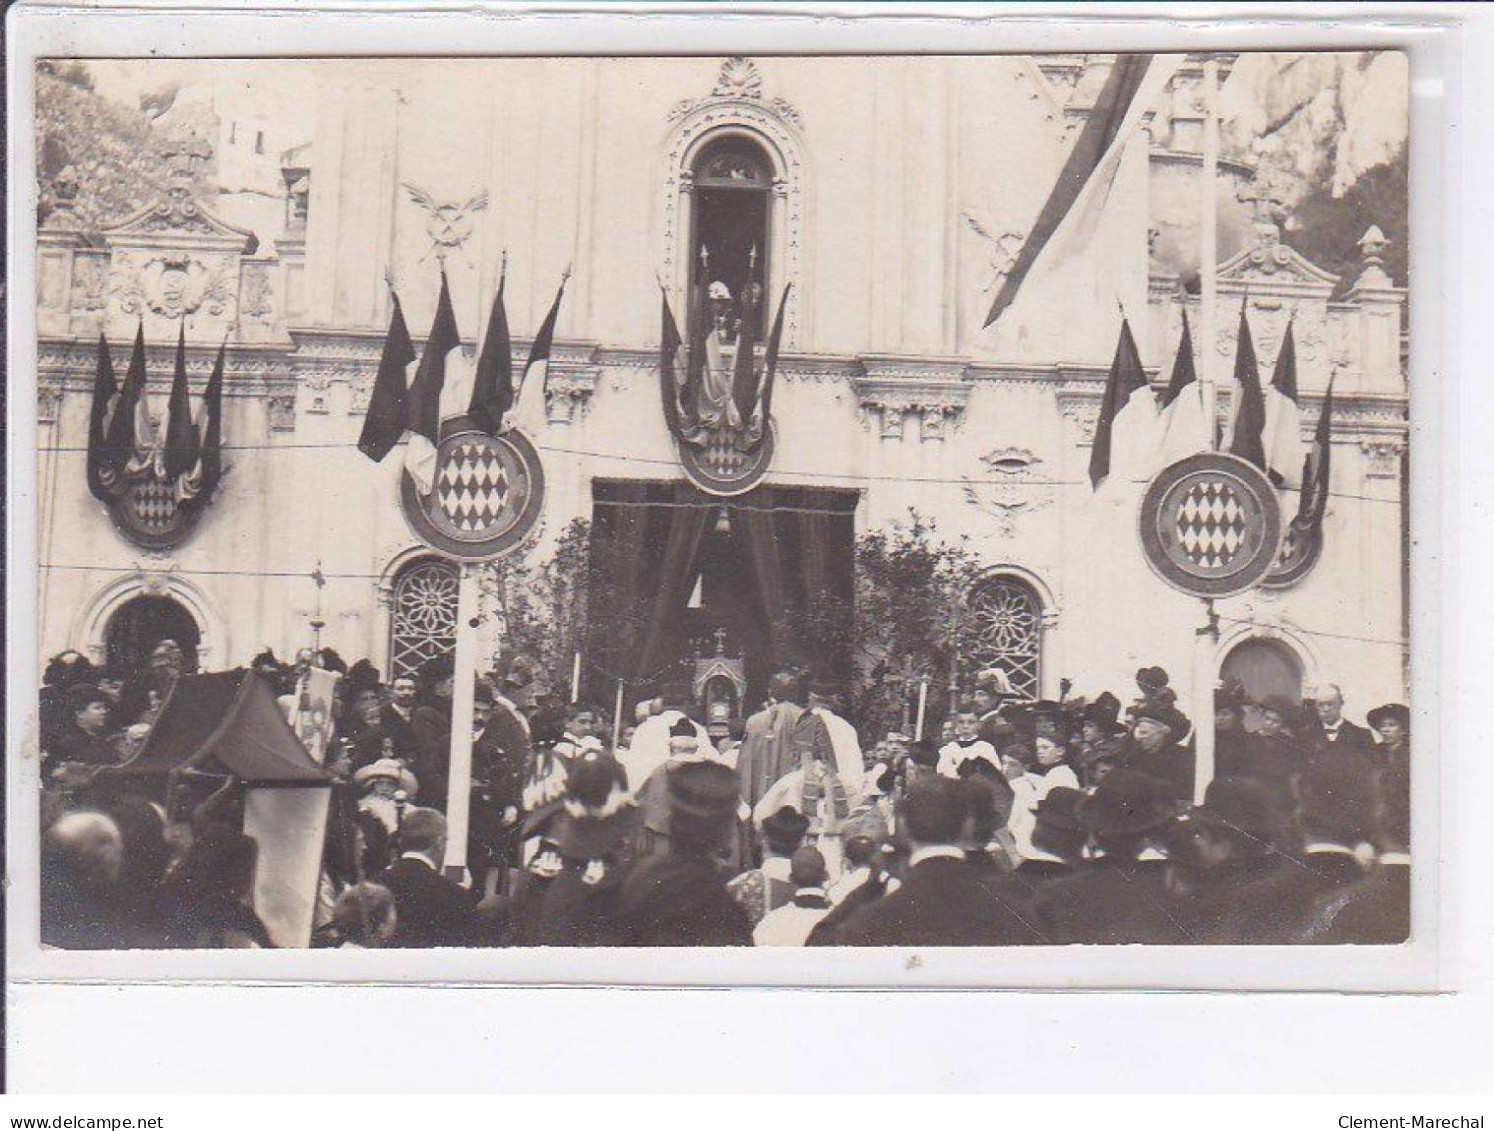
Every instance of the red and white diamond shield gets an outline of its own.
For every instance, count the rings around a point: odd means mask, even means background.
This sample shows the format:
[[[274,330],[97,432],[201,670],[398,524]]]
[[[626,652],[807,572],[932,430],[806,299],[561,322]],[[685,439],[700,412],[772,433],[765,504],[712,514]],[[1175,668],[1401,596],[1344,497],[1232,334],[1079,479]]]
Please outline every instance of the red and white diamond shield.
[[[402,480],[402,503],[411,528],[431,546],[457,557],[477,560],[496,557],[521,542],[539,518],[543,497],[544,476],[538,455],[529,440],[515,430],[495,438],[461,423],[453,427],[448,424],[447,433],[438,448],[436,472],[431,492],[422,498],[407,473]]]
[[[1275,561],[1282,536],[1280,509],[1274,488],[1260,471],[1246,461],[1221,453],[1201,453],[1168,466],[1152,480],[1141,503],[1140,534],[1148,563],[1168,584],[1199,597],[1220,597],[1242,592],[1259,582]]]

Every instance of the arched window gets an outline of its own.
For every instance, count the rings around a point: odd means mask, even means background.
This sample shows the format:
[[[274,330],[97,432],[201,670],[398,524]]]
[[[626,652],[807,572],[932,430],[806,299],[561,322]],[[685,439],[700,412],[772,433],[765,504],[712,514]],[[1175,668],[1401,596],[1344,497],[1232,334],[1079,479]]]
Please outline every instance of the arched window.
[[[406,565],[397,576],[393,585],[390,648],[390,678],[416,674],[428,660],[453,652],[455,646],[458,592],[458,569],[451,563],[439,558],[420,558]]]
[[[201,629],[186,606],[169,596],[141,595],[129,599],[111,614],[104,632],[105,652],[108,663],[129,671],[141,670],[145,667],[152,650],[163,640],[172,639],[182,648],[187,673],[196,671],[198,664],[198,647],[201,641]]]
[[[767,280],[773,173],[773,165],[760,145],[745,136],[730,134],[704,146],[692,165],[693,205],[691,277],[698,280],[703,269],[708,283],[722,282],[730,291],[734,310],[742,311],[741,296],[750,284],[761,297]],[[768,303],[758,301],[759,337],[767,332]]]
[[[1036,590],[1024,580],[1008,575],[992,575],[979,581],[970,593],[969,603],[973,620],[972,642],[967,655],[970,670],[995,667],[1005,672],[1014,690],[1025,698],[1036,699],[1040,697],[1042,613],[1042,602]]]

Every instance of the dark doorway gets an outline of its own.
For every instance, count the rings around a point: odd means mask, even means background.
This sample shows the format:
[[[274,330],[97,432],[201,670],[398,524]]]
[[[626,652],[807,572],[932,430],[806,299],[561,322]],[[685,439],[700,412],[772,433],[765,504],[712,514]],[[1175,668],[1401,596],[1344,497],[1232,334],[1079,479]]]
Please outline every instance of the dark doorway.
[[[769,676],[780,667],[801,667],[833,680],[850,678],[849,631],[852,612],[856,491],[762,486],[730,500],[709,496],[688,484],[599,481],[593,483],[592,568],[587,656],[594,667],[587,685],[612,687],[620,677],[636,691],[691,677],[697,659],[721,653],[742,660],[747,687],[743,705],[748,713],[761,703]]]
[[[197,671],[200,630],[191,614],[181,603],[170,597],[142,595],[127,601],[110,617],[105,633],[105,643],[108,662],[130,671],[142,669],[156,645],[167,639],[173,640],[182,648],[186,673]]]

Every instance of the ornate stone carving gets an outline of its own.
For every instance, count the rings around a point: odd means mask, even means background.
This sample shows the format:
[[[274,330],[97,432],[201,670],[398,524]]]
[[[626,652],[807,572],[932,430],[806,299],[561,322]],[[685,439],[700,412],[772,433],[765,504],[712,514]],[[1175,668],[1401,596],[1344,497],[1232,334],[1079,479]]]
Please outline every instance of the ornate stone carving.
[[[547,420],[553,424],[570,424],[585,408],[595,391],[599,376],[598,369],[589,367],[584,369],[553,372],[549,375],[545,390]]]
[[[267,401],[269,424],[271,431],[290,431],[294,429],[296,409],[294,392],[281,392],[270,395]]]
[[[51,424],[56,422],[60,404],[61,390],[54,386],[44,386],[39,384],[37,390],[37,424]]]
[[[1010,271],[1025,241],[1024,232],[1008,228],[998,231],[997,225],[984,223],[967,209],[960,213],[969,229],[987,244],[988,264],[989,273],[982,287],[983,292],[990,292],[1003,280]]]
[[[139,315],[147,310],[163,317],[177,319],[203,311],[214,316],[222,315],[233,303],[230,263],[220,257],[205,260],[182,252],[168,252],[145,260],[136,267],[128,260],[122,261],[115,271],[111,289],[121,311],[127,315]]]
[[[72,292],[70,301],[72,310],[75,314],[94,314],[106,309],[109,266],[107,256],[80,252],[74,254],[73,265]]]
[[[1036,482],[1042,460],[1027,449],[1015,447],[997,448],[980,458],[994,478],[989,482],[977,482],[966,478],[963,491],[966,502],[996,520],[996,533],[1004,537],[1014,536],[1019,519],[1053,503],[1056,489],[1049,483]]]
[[[1406,440],[1400,436],[1379,436],[1361,438],[1360,447],[1366,458],[1366,477],[1373,479],[1393,479],[1399,477],[1401,465],[1401,457],[1406,447]]]
[[[401,182],[402,186],[411,200],[427,212],[426,232],[431,241],[431,249],[440,258],[461,247],[472,234],[474,213],[486,210],[489,201],[487,191],[483,190],[461,203],[454,202],[440,203],[425,191],[407,182]]]
[[[972,384],[958,362],[932,359],[882,357],[866,357],[861,360],[865,373],[852,378],[861,412],[868,417],[873,410],[880,413],[884,440],[901,437],[903,416],[916,413],[920,416],[919,441],[940,441],[966,406]]]
[[[258,245],[254,233],[223,221],[198,202],[192,193],[190,182],[179,176],[172,179],[161,196],[153,203],[147,205],[118,225],[105,231],[103,235],[111,247],[121,245],[168,245],[175,242],[177,247],[190,240],[202,241],[215,248],[232,247],[246,254],[252,254]]]
[[[1104,386],[1098,385],[1092,388],[1061,387],[1054,392],[1061,415],[1074,422],[1079,434],[1079,446],[1087,446],[1092,444],[1098,421]]]
[[[273,313],[272,288],[270,276],[270,265],[265,262],[250,262],[242,264],[242,296],[240,302],[240,317],[258,320],[268,319]]]

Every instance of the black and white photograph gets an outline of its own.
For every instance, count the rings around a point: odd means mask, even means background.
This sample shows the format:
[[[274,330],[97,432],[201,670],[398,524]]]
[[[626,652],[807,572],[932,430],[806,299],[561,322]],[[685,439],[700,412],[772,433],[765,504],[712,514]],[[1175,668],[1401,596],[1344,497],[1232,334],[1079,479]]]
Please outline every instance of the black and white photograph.
[[[1015,54],[776,54],[321,58],[47,57],[33,71],[35,171],[35,203],[36,415],[37,557],[34,721],[13,752],[10,805],[35,811],[36,870],[9,876],[35,894],[43,951],[635,948],[1038,948],[1057,978],[1073,957],[1124,946],[1392,949],[1417,942],[1411,897],[1438,854],[1411,843],[1413,768],[1410,324],[1409,57],[1376,49]]]

